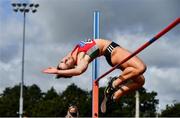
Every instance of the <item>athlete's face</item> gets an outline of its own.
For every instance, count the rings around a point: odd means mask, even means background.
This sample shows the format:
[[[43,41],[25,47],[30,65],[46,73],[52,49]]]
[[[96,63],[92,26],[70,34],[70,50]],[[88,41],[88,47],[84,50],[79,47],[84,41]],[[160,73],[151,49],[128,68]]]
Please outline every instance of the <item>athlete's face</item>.
[[[69,57],[65,57],[60,61],[59,65],[58,65],[60,69],[64,70],[69,69],[74,67],[74,60],[71,56]]]

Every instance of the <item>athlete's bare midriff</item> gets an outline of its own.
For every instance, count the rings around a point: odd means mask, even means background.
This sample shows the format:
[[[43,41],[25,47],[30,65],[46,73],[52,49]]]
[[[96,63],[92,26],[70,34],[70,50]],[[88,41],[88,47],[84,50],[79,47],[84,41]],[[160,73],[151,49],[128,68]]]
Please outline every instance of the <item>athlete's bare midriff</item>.
[[[131,53],[131,52],[126,49],[125,49],[121,47],[116,47],[113,51],[111,55],[111,60],[113,65],[119,64],[120,63],[126,58],[133,53]],[[121,70],[125,69],[127,67],[131,67],[138,68],[145,65],[144,64],[143,62],[139,57],[135,56],[133,57],[122,64],[120,66]]]
[[[131,52],[124,48],[120,46],[115,48],[114,48],[111,55],[111,60],[113,65],[117,65],[117,64],[121,63],[122,59],[123,60],[131,54]],[[143,61],[139,58],[136,56],[133,57],[126,62],[121,65],[120,66],[121,70],[122,70],[127,67],[132,66],[136,68],[138,68],[140,65],[144,65]],[[104,55],[105,51],[109,45],[110,45],[112,41],[102,39],[99,39],[95,40],[95,41],[99,48],[100,52],[99,56],[100,54],[100,56],[103,55]]]

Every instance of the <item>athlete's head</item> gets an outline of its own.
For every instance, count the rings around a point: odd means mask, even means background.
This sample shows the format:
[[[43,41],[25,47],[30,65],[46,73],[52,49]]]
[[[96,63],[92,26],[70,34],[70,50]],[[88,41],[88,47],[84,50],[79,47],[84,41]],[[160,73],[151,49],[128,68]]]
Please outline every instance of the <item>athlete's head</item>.
[[[75,61],[73,57],[71,56],[67,56],[69,57],[65,57],[61,60],[60,61],[57,67],[57,69],[61,70],[65,70],[74,68],[75,64]],[[65,78],[69,78],[73,76],[63,76],[57,75],[56,79],[57,78],[64,77]]]
[[[72,56],[68,56],[70,57],[65,57],[61,60],[60,61],[58,65],[58,68],[62,70],[64,70],[74,68],[75,64],[75,61]]]

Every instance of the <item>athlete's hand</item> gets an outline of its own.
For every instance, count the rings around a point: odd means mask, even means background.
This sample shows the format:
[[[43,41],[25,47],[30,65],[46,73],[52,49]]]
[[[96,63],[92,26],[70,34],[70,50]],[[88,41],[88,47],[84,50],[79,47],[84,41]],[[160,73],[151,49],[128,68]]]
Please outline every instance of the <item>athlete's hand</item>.
[[[43,70],[42,72],[48,74],[58,74],[58,69],[54,67],[50,67],[48,68]]]

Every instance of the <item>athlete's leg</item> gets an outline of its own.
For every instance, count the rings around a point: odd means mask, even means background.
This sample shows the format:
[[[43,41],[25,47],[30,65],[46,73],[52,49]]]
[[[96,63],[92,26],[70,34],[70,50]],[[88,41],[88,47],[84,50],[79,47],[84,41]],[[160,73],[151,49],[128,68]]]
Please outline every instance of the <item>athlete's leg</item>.
[[[142,66],[138,68],[130,67],[125,68],[122,73],[119,77],[119,78],[114,81],[113,80],[112,86],[115,88],[119,86],[119,84],[120,86],[122,82],[123,84],[123,82],[128,80],[131,79],[132,80],[138,78],[141,74],[142,76],[142,72],[143,74],[146,68],[145,66]]]
[[[138,89],[138,88],[142,87],[144,83],[144,79],[143,75],[139,75],[141,76],[136,77],[138,78],[130,79],[121,83],[121,85],[117,86],[119,87],[113,88],[112,85],[113,80],[115,81],[120,78],[116,77],[111,78],[110,82],[109,83],[104,92],[105,92],[104,95],[104,97],[101,104],[101,109],[102,113],[105,113],[106,112],[106,108],[107,106],[111,106],[112,103],[116,101],[118,101],[119,98],[124,95],[128,93]]]
[[[136,90],[140,88],[144,85],[145,80],[143,75],[140,76],[131,80],[129,80],[118,87],[119,88],[113,95],[113,100],[117,101],[119,98],[128,93]]]
[[[145,80],[144,79],[143,75],[140,74],[143,73],[144,69],[139,69],[139,70],[132,67],[127,67],[127,68],[123,70],[122,74],[118,77],[114,77],[110,79],[109,83],[104,92],[104,96],[103,100],[101,104],[101,110],[104,114],[106,111],[106,107],[109,103],[109,105],[114,101],[116,101],[122,96],[139,88],[143,86]]]
[[[121,75],[119,77],[115,77],[109,81],[111,82],[108,83],[108,85],[105,90],[106,97],[107,95],[109,99],[110,98],[111,98],[114,92],[118,89],[120,85],[129,80],[135,81],[138,78],[139,81],[130,86],[135,86],[136,89],[136,86],[141,86],[143,82],[144,85],[143,78],[141,77],[139,78],[140,75],[142,75],[142,74],[145,70],[145,66],[139,66],[139,68],[130,67],[126,67],[123,71]],[[142,82],[140,82],[141,79]]]

